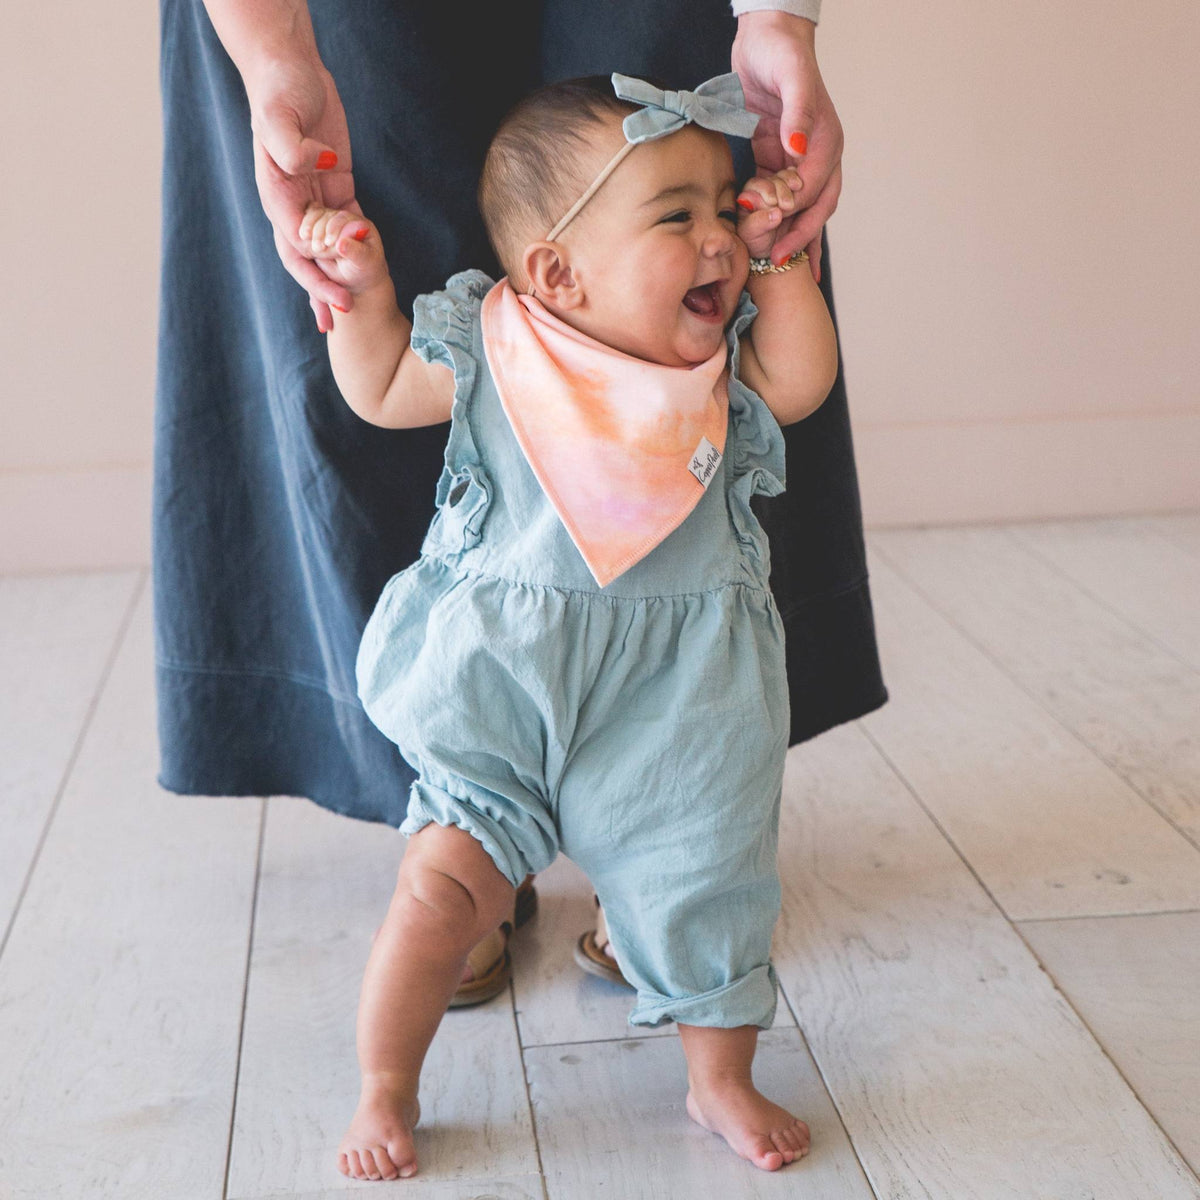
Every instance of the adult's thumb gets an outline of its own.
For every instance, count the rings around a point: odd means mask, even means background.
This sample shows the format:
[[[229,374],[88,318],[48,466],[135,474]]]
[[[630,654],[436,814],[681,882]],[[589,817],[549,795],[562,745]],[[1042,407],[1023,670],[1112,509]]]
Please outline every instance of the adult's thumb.
[[[327,170],[336,166],[338,159],[332,148],[325,144],[305,135],[297,123],[295,111],[281,106],[268,106],[256,123],[256,131],[263,146],[270,158],[284,174],[293,176],[319,170]]]
[[[807,103],[804,95],[799,87],[792,85],[781,88],[780,95],[781,106],[780,125],[780,135],[784,153],[794,159],[804,157],[808,152],[808,144],[815,121],[815,112],[811,104]]]

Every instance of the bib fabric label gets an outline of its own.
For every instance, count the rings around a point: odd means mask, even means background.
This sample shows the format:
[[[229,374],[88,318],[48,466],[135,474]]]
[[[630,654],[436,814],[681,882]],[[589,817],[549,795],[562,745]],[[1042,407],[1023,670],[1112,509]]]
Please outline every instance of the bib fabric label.
[[[706,491],[722,459],[722,454],[706,437],[702,437],[687,467]]]

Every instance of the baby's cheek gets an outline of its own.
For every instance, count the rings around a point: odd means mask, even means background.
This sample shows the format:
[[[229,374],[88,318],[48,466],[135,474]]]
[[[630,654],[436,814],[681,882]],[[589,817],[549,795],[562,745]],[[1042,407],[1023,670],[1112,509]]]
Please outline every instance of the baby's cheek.
[[[744,288],[749,272],[749,250],[739,237],[735,246],[731,276],[732,280],[738,285],[739,289]]]

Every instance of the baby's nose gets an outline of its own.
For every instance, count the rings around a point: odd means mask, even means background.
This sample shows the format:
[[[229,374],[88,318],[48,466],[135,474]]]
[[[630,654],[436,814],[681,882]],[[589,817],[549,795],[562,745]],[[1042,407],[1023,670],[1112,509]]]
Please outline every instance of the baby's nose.
[[[732,253],[734,247],[735,235],[724,222],[718,221],[706,235],[703,244],[703,253],[710,257],[717,257]]]

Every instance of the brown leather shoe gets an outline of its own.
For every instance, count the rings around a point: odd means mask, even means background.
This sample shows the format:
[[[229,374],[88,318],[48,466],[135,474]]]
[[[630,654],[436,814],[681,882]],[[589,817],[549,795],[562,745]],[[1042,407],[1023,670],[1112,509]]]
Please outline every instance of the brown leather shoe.
[[[472,978],[460,984],[449,1004],[449,1008],[466,1007],[482,1003],[501,993],[507,986],[511,977],[511,958],[508,947],[509,939],[514,929],[523,926],[535,913],[538,905],[532,875],[527,877],[515,891],[513,917],[477,943],[468,956],[467,962]]]
[[[604,952],[609,943],[609,938],[603,910],[599,903],[598,897],[594,897],[597,909],[596,928],[581,935],[574,948],[574,957],[576,962],[584,971],[631,989],[634,988],[623,975],[615,959]]]

